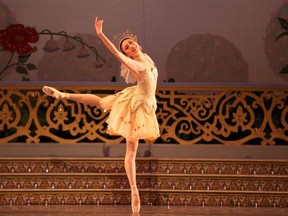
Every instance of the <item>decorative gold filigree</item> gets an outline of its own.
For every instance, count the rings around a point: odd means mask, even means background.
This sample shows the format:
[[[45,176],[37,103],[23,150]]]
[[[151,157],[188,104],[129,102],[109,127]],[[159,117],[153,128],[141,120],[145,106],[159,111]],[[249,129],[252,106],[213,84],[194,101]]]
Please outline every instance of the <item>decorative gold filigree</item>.
[[[208,87],[184,87],[166,84],[158,86],[157,97],[158,105],[157,116],[159,123],[161,136],[154,143],[197,144],[214,144],[237,145],[245,144],[274,145],[288,144],[288,88],[274,87]],[[125,141],[122,137],[106,135],[106,120],[109,113],[97,108],[67,100],[57,100],[41,93],[41,86],[7,86],[3,85],[0,89],[0,143],[14,142],[37,143],[46,142],[69,143],[94,142],[113,143],[120,143]],[[77,93],[96,92],[100,96],[123,89],[124,86],[109,84],[95,88],[91,86],[79,87],[61,87],[67,91]]]
[[[266,88],[242,88],[237,91],[233,88],[213,89],[213,87],[208,91],[203,91],[200,87],[199,89],[191,88],[190,95],[184,91],[180,94],[176,94],[176,91],[169,91],[171,95],[158,94],[158,111],[157,116],[161,123],[161,138],[164,142],[186,144],[208,143],[213,144],[217,143],[230,145],[251,144],[260,144],[265,145],[270,144],[287,144],[287,138],[288,134],[287,125],[287,108],[288,99],[287,90],[277,90],[277,88],[267,91]]]

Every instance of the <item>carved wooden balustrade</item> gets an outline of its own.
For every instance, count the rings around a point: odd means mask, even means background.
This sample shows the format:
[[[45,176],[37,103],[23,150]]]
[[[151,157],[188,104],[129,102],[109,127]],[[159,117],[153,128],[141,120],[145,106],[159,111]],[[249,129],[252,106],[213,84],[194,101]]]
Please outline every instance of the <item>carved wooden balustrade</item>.
[[[189,144],[214,144],[237,145],[245,144],[264,145],[288,145],[288,86],[255,86],[202,84],[188,83],[164,83],[158,85],[157,96],[158,105],[157,114],[161,136],[154,143]],[[106,135],[106,122],[109,111],[63,99],[59,100],[46,96],[41,90],[43,83],[32,82],[10,83],[2,82],[0,86],[0,143],[22,142],[27,143],[42,143],[46,142],[69,143],[94,142],[117,143],[125,142],[122,137]],[[45,83],[66,92],[85,93],[91,93],[103,96],[119,91],[127,86],[120,83]]]

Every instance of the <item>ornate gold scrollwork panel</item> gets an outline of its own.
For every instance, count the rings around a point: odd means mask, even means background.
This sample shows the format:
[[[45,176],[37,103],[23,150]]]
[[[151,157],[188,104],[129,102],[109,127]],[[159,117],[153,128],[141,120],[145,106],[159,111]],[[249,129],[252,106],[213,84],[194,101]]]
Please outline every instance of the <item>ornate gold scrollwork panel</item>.
[[[202,143],[235,145],[248,144],[260,144],[265,145],[284,144],[288,144],[288,88],[284,89],[243,87],[239,88],[233,87],[214,88],[212,87],[208,89],[202,88],[194,88],[182,90],[173,89],[167,93],[158,91],[158,118],[161,123],[161,138],[164,142],[168,142],[186,144],[195,144]]]
[[[159,85],[157,92],[158,107],[157,112],[161,136],[154,143],[189,144],[214,144],[237,145],[245,144],[268,145],[288,145],[288,87],[238,87],[216,86],[203,87],[167,83]],[[22,85],[16,85],[10,86],[2,84],[0,88],[0,143],[14,142],[35,143],[47,142],[68,143],[95,142],[114,143],[125,142],[122,137],[106,135],[106,119],[109,113],[101,109],[67,100],[59,100],[49,97],[42,93],[40,84]],[[126,87],[118,84],[108,83],[92,86],[73,86],[68,84],[56,87],[68,92],[97,94],[104,97]]]

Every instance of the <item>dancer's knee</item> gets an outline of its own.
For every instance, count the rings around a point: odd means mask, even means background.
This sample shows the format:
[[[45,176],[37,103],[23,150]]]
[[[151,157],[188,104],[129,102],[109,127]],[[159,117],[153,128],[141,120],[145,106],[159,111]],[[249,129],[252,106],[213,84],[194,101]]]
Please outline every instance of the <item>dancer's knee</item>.
[[[127,150],[130,152],[137,152],[138,146],[138,141],[136,140],[127,140],[127,144],[126,142],[127,146]]]
[[[105,106],[103,99],[104,98],[99,98],[98,105],[96,105],[100,107],[98,108],[105,109],[103,106]]]
[[[109,110],[111,109],[112,105],[116,98],[115,95],[110,95],[99,99],[99,105],[102,109]]]
[[[133,140],[127,140],[126,147],[126,157],[131,158],[132,158],[136,157],[138,146],[138,142]]]

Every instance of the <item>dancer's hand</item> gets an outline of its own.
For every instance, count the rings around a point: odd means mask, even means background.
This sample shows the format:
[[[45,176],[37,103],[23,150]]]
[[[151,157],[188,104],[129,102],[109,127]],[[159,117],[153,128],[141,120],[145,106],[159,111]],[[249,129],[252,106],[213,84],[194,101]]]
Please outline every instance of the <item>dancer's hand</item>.
[[[95,28],[96,32],[98,35],[102,33],[102,30],[103,20],[98,20],[97,16],[95,19]]]

